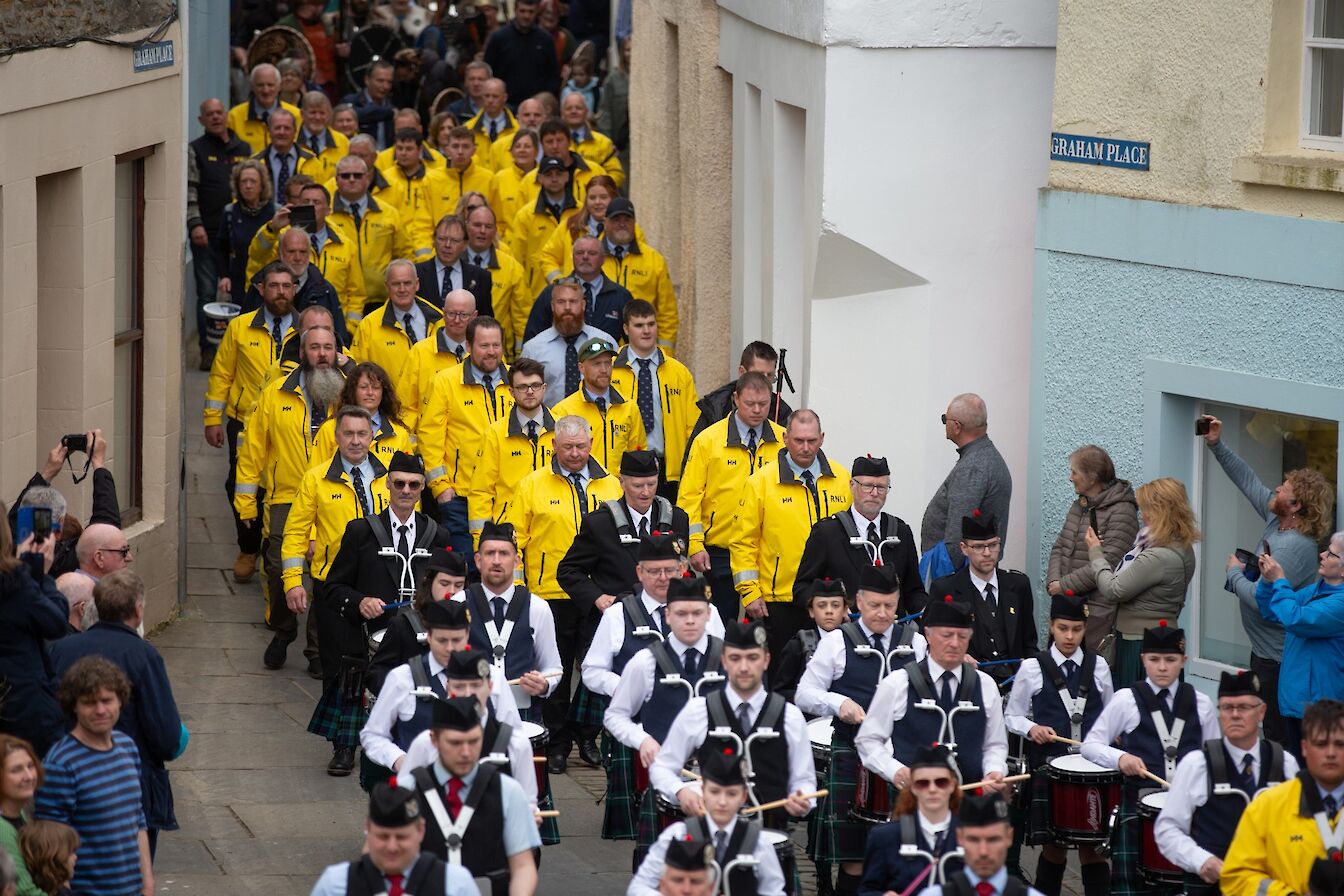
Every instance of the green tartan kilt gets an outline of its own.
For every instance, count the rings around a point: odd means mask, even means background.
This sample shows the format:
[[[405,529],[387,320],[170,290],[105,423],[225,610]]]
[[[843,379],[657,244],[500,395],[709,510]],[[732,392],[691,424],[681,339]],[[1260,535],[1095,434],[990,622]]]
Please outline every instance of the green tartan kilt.
[[[339,687],[329,687],[324,690],[308,723],[308,731],[324,738],[337,747],[358,747],[360,732],[369,717],[361,702],[344,700]]]
[[[641,795],[635,792],[635,762],[639,761],[636,752],[618,741],[603,729],[601,736],[601,750],[605,760],[607,775],[607,786],[601,837],[610,840],[637,840],[637,833],[639,799]]]
[[[862,862],[865,857],[868,831],[873,826],[852,820],[850,812],[856,787],[859,758],[851,740],[832,733],[831,758],[826,777],[825,789],[829,791],[828,796],[820,799],[815,812],[815,836],[810,822],[808,855],[815,863]]]
[[[606,695],[593,692],[580,682],[570,703],[567,720],[578,726],[591,727],[602,727],[604,719],[604,714],[611,699]]]
[[[1180,888],[1154,886],[1145,881],[1140,871],[1141,827],[1138,811],[1139,791],[1129,786],[1125,786],[1115,826],[1112,832],[1111,879],[1111,896],[1171,896],[1180,892]]]
[[[656,789],[651,786],[644,791],[639,803],[636,843],[639,850],[647,850],[657,839],[662,830],[675,821],[684,819],[678,808],[676,817],[669,817],[660,813],[655,796]]]
[[[539,830],[541,841],[544,846],[557,845],[560,841],[558,818],[549,817],[542,820]],[[538,809],[543,811],[556,809],[548,775],[545,790],[538,794]]]

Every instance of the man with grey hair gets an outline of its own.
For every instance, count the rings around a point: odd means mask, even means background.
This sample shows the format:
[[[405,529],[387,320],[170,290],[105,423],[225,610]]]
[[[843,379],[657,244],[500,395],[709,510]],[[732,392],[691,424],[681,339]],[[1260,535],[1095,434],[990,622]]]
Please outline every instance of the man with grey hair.
[[[263,62],[254,68],[249,76],[250,92],[248,99],[229,110],[227,121],[228,127],[251,147],[253,154],[262,152],[271,143],[268,128],[270,114],[281,109],[291,112],[297,124],[301,119],[300,109],[279,99],[280,73],[274,65]]]
[[[988,420],[985,402],[976,393],[963,393],[953,398],[941,418],[947,440],[953,443],[959,456],[952,469],[927,506],[921,525],[921,556],[940,545],[944,546],[950,565],[935,564],[926,575],[930,579],[949,573],[960,567],[964,559],[959,547],[963,517],[978,516],[997,520],[1002,547],[1006,542],[1012,481],[1008,466],[987,434]]]
[[[366,315],[356,326],[349,354],[359,362],[375,362],[394,379],[399,377],[414,345],[421,340],[435,336],[443,325],[443,314],[436,306],[416,296],[419,280],[414,263],[403,257],[389,262],[383,276],[388,300]]]
[[[49,452],[43,466],[28,482],[10,507],[8,518],[12,534],[17,534],[17,513],[19,508],[31,506],[50,510],[53,530],[57,537],[50,574],[54,577],[73,571],[80,565],[75,544],[79,536],[78,525],[61,535],[67,513],[66,498],[51,485],[68,462],[73,477],[82,480],[86,472],[75,468],[75,461],[63,437]],[[100,428],[85,434],[88,467],[92,472],[92,512],[86,525],[102,523],[118,527],[122,524],[114,479],[105,465],[106,443]]]
[[[58,590],[66,597],[69,607],[69,613],[67,623],[67,635],[77,634],[88,629],[98,619],[96,606],[93,599],[94,579],[77,571],[63,574],[55,580]]]
[[[329,128],[333,110],[330,101],[322,91],[307,91],[303,96],[301,105],[303,122],[297,141],[317,158],[316,170],[311,173],[316,183],[323,184],[334,176],[336,164],[348,153],[349,139],[344,135]]]
[[[96,582],[104,576],[127,567],[132,563],[134,558],[125,533],[116,526],[104,523],[97,523],[86,526],[79,539],[76,549],[79,565],[77,572]]]

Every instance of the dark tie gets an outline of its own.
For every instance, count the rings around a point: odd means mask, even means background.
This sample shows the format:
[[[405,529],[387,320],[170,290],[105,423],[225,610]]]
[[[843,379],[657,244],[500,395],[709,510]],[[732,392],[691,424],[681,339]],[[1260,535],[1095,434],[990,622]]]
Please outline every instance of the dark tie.
[[[371,515],[362,474],[359,467],[352,467],[351,474],[354,489],[356,493],[361,511],[361,516],[366,517]]]
[[[441,304],[445,303],[448,293],[452,291],[452,268],[444,268],[441,295]]]
[[[1252,754],[1248,752],[1243,757],[1241,772],[1242,781],[1244,789],[1248,791],[1254,791],[1256,782],[1254,772],[1254,758]]]
[[[656,612],[656,625],[660,633],[667,633],[666,612],[666,605],[658,605]]]
[[[403,886],[404,874],[391,874],[386,877],[388,884],[387,896],[404,896],[405,892]]]
[[[279,156],[279,169],[277,175],[274,194],[276,198],[277,203],[283,203],[285,196],[285,187],[290,177],[289,162],[288,154]]]
[[[327,415],[327,407],[312,405],[310,397],[310,429],[312,434],[315,434],[317,430],[325,420]]]
[[[350,212],[354,222],[357,238],[360,232],[362,224],[362,220],[361,205],[358,203],[350,207]]]
[[[814,476],[810,470],[804,470],[802,473],[802,478],[811,495],[817,517],[819,519],[821,515],[819,496]]]
[[[715,832],[714,839],[715,858],[721,865],[726,855],[726,850],[727,832],[721,829]]]
[[[638,533],[641,538],[646,538],[649,536],[648,517],[644,517],[640,519]]]
[[[1076,698],[1078,694],[1079,686],[1078,665],[1072,660],[1066,660],[1062,666],[1065,676],[1066,684],[1071,696]]]
[[[748,436],[747,449],[753,458],[757,452],[758,444],[756,432],[754,428],[748,430]]]
[[[459,344],[453,351],[456,358],[459,362],[463,359],[464,355],[464,349],[463,345]]]
[[[737,718],[741,732],[745,733],[750,731],[752,727],[752,723],[750,709],[750,705],[744,701],[739,704],[737,714]]]
[[[1157,693],[1162,713],[1168,728],[1173,724],[1174,720],[1173,712],[1169,701],[1170,693],[1169,689],[1163,688]]]
[[[534,420],[528,422],[527,427],[527,435],[532,444],[535,446],[538,440],[538,429],[536,421]]]
[[[264,124],[268,124],[270,112],[271,110],[267,109],[263,109],[258,111],[258,119]]]
[[[281,326],[281,319],[277,317],[273,319],[272,333],[274,345],[274,351],[276,359],[280,358],[283,340],[283,332]]]
[[[885,654],[883,636],[875,632],[872,636],[872,647],[880,654]]]
[[[622,246],[613,246],[613,253],[618,263],[622,262],[627,250]]]
[[[605,418],[607,411],[607,400],[602,397],[596,397],[594,401],[601,415]]]
[[[936,832],[933,843],[932,852],[935,856],[941,856],[943,843],[946,837],[947,830]]]
[[[693,647],[687,649],[683,657],[683,665],[685,677],[689,679],[696,679],[697,671],[697,667],[698,651]]]
[[[585,318],[586,322],[591,323],[595,310],[595,298],[592,285],[589,283],[584,283],[585,309]]]
[[[403,557],[409,559],[411,555],[408,534],[410,526],[406,524],[402,524],[398,526],[399,536],[397,550]]]
[[[987,583],[984,592],[984,600],[989,606],[992,612],[996,609],[995,594],[995,590],[992,584]]]
[[[322,246],[321,248],[317,234],[312,234],[310,237],[310,243],[315,254],[320,256]]]
[[[876,547],[880,546],[881,540],[875,520],[869,523],[867,530],[867,540]]]
[[[504,624],[506,609],[506,601],[501,597],[496,597],[491,600],[493,606],[494,616],[494,620],[497,631],[502,630]]]
[[[573,394],[578,388],[580,380],[577,353],[575,344],[580,334],[562,337],[566,343],[565,358],[565,395]]]
[[[1327,818],[1333,821],[1334,817],[1338,811],[1338,802],[1333,794],[1328,794],[1323,799],[1323,805]]]
[[[478,267],[485,268],[486,266],[486,256],[481,254],[473,255],[473,264]]]
[[[452,777],[449,782],[447,796],[447,807],[451,818],[455,821],[463,805],[460,793],[464,786],[462,780],[457,777]]]
[[[647,359],[636,359],[639,368],[637,386],[636,403],[647,434],[653,432],[655,424],[655,418],[651,360]]]
[[[411,312],[406,312],[403,316],[403,322],[408,339],[413,344],[419,340],[414,327],[413,318]]]
[[[498,127],[496,122],[493,119],[489,124],[489,138],[492,143],[498,138]]]
[[[571,132],[571,137],[572,141],[576,144],[581,143],[582,141],[583,132],[576,130]]]
[[[322,134],[310,134],[309,139],[309,149],[316,155],[320,155],[324,150],[324,143]]]
[[[570,474],[570,479],[581,503],[586,504],[586,498],[584,485],[582,476],[578,471]]]
[[[946,710],[952,709],[955,705],[955,699],[953,690],[953,686],[955,678],[951,671],[944,671],[941,677],[941,687],[939,701],[940,705]]]
[[[482,384],[488,394],[492,404],[494,403],[494,388],[491,374],[484,374],[482,378]]]

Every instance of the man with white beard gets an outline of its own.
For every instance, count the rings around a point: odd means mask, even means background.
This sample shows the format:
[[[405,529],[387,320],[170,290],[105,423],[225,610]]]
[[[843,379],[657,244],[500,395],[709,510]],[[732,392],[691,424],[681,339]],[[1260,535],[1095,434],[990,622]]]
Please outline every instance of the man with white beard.
[[[344,376],[336,366],[337,342],[331,327],[313,326],[301,334],[300,365],[283,378],[273,381],[261,391],[255,411],[249,419],[240,450],[234,500],[236,509],[243,520],[256,515],[255,498],[259,490],[263,468],[268,474],[265,507],[268,535],[262,546],[267,592],[266,624],[275,634],[263,657],[268,669],[283,668],[288,645],[297,637],[297,616],[287,605],[281,578],[281,543],[290,507],[304,473],[309,468],[317,430],[332,411],[344,383]],[[315,625],[310,613],[305,651],[310,676],[321,677]]]

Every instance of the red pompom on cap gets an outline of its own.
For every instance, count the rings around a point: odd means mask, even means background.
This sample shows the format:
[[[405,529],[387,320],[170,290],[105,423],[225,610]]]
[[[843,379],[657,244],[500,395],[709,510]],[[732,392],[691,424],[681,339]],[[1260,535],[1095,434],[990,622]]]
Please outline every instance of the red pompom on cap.
[[[944,602],[949,604],[954,601],[953,595],[947,594],[944,598]]]
[[[1159,627],[1166,628],[1168,624],[1167,620],[1163,619],[1159,621]]]
[[[1075,593],[1073,589],[1069,589],[1065,591],[1065,595],[1069,597],[1074,597]]]
[[[981,511],[978,507],[972,511],[972,517],[979,518],[981,515]]]

